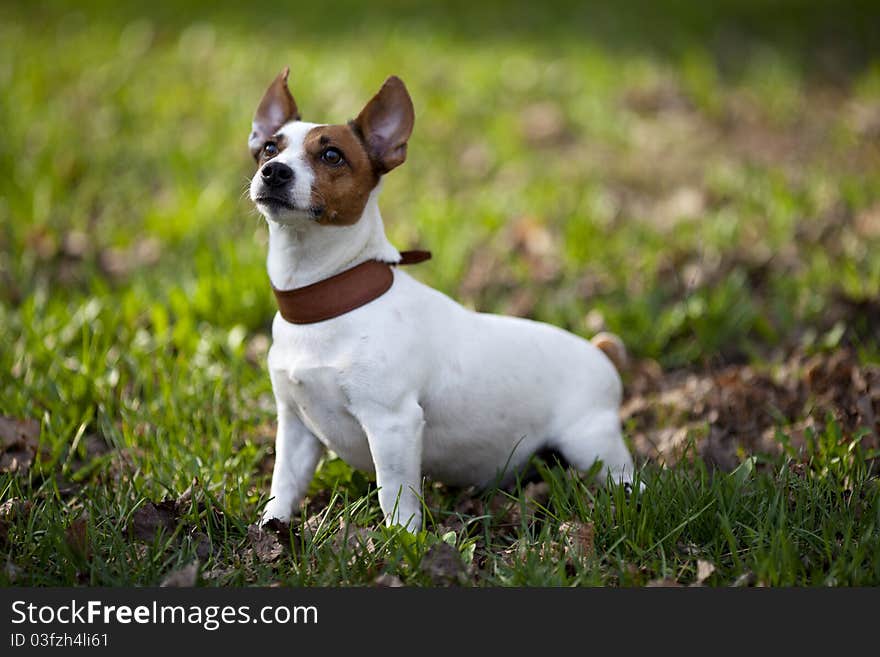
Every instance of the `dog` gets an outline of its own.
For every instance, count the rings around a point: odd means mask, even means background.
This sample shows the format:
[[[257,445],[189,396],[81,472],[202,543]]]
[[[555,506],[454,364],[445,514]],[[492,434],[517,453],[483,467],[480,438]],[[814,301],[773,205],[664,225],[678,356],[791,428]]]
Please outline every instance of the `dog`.
[[[249,186],[250,197],[269,225],[267,269],[281,309],[274,317],[268,363],[277,409],[276,455],[269,499],[261,517],[264,524],[274,518],[287,522],[305,494],[324,450],[330,449],[356,469],[375,474],[384,522],[418,532],[422,525],[421,490],[423,475],[452,486],[485,486],[514,479],[536,452],[550,448],[582,472],[601,462],[599,476],[606,482],[631,484],[634,464],[622,438],[619,414],[623,384],[612,360],[621,361],[626,353],[617,337],[603,334],[591,342],[553,326],[526,319],[473,312],[400,270],[406,259],[387,239],[377,201],[384,175],[404,163],[414,123],[414,107],[403,81],[392,75],[352,122],[334,125],[304,122],[288,86],[288,68],[270,84],[255,113],[248,145],[258,167]]]

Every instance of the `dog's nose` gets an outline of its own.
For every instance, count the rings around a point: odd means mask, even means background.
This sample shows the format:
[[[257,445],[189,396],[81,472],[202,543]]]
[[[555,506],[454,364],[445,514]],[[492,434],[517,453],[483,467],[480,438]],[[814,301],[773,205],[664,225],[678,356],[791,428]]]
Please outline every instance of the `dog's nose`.
[[[289,183],[294,178],[294,172],[288,165],[278,162],[269,162],[261,169],[261,176],[264,183],[270,187],[278,187]]]

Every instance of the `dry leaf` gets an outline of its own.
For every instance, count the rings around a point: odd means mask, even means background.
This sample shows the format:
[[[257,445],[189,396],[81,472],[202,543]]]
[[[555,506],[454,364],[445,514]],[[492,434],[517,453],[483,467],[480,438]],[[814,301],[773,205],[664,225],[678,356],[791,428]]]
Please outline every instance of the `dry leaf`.
[[[8,559],[4,569],[4,571],[6,576],[11,583],[13,583],[23,574],[23,569],[18,566]]]
[[[576,561],[588,559],[594,554],[594,536],[595,532],[593,523],[585,523],[578,521],[569,521],[561,524],[559,528],[560,534],[563,539],[564,549],[567,559]]]
[[[876,203],[859,213],[855,221],[855,228],[857,233],[864,238],[869,239],[876,238],[880,238],[880,203]]]
[[[703,192],[698,188],[690,186],[681,186],[655,206],[652,214],[654,219],[661,229],[668,230],[673,229],[679,222],[699,218],[705,210],[705,200]]]
[[[158,261],[161,254],[161,245],[155,238],[146,238],[140,240],[131,247],[126,249],[115,247],[108,247],[101,250],[98,255],[98,262],[103,272],[112,277],[123,277],[129,274],[137,267],[153,265]]]
[[[89,237],[85,232],[78,230],[70,230],[64,237],[62,245],[62,250],[65,256],[76,259],[80,259],[84,257],[89,249],[90,243]]]
[[[544,101],[527,106],[522,111],[520,119],[520,125],[523,136],[528,143],[533,146],[546,146],[560,143],[566,136],[566,124],[565,117],[559,105],[549,101]]]
[[[746,587],[755,585],[757,578],[753,572],[749,571],[738,576],[731,586],[736,587]]]
[[[649,581],[645,586],[655,588],[653,587],[662,588],[681,588],[683,584],[681,584],[672,578],[666,577],[668,578],[660,578]]]
[[[477,178],[485,176],[489,173],[492,165],[492,153],[488,144],[481,141],[466,144],[461,151],[459,155],[459,164],[462,170],[470,176]]]
[[[626,90],[622,99],[622,103],[625,108],[643,116],[652,116],[664,113],[674,113],[689,112],[694,108],[691,101],[673,80],[663,80],[647,86],[632,87]]]
[[[86,559],[90,558],[90,547],[88,537],[88,525],[87,518],[83,516],[76,519],[68,526],[65,535],[66,544],[75,555],[80,558]]]
[[[697,560],[697,573],[696,582],[700,584],[704,583],[715,571],[716,569],[713,563],[705,560]]]
[[[253,365],[258,366],[262,366],[266,359],[271,344],[271,340],[267,334],[259,333],[252,337],[248,342],[245,351],[246,360]]]
[[[541,508],[545,508],[548,503],[550,495],[550,488],[548,483],[544,481],[530,482],[523,488],[523,495],[525,502],[525,507],[526,515],[529,520],[533,520],[536,516]]]
[[[133,537],[145,542],[152,542],[159,533],[173,531],[177,523],[176,503],[164,501],[157,504],[147,502],[136,510],[132,515],[128,528],[129,532]]]
[[[194,477],[191,483],[180,495],[175,501],[175,511],[179,513],[191,504],[194,494],[199,487],[199,481],[197,477]]]
[[[439,542],[428,549],[420,564],[420,569],[427,574],[435,585],[450,585],[455,584],[465,577],[466,571],[458,550],[445,542]]]
[[[402,581],[398,576],[387,573],[382,573],[373,580],[373,585],[378,588],[392,588],[403,587],[404,585]]]
[[[0,416],[0,472],[26,473],[32,465],[39,443],[40,423],[31,419],[19,419]]]
[[[351,561],[356,560],[361,552],[365,552],[369,555],[376,550],[370,529],[345,524],[341,517],[339,523],[339,528],[334,539],[334,546],[340,551],[344,546],[353,552]]]
[[[192,587],[196,585],[199,568],[199,560],[194,560],[185,566],[169,573],[160,583],[160,587]]]
[[[262,528],[258,524],[253,524],[248,527],[248,539],[255,555],[261,562],[268,563],[276,560],[284,553],[284,547],[279,539],[278,535],[273,531],[276,527],[270,526],[271,521]]]
[[[0,520],[13,520],[18,517],[28,514],[33,506],[31,501],[18,498],[11,498],[0,504]]]
[[[557,240],[547,227],[546,222],[537,217],[529,215],[524,215],[511,222],[507,229],[504,240],[507,244],[507,249],[519,255],[528,267],[529,280],[544,283],[551,281],[558,276],[561,268]]]
[[[4,450],[23,443],[35,445],[39,437],[40,429],[40,424],[36,420],[28,419],[23,420],[14,418],[0,416],[0,445]]]
[[[14,498],[4,501],[0,507],[0,546],[4,546],[8,540],[9,530],[10,526],[15,519],[26,516],[32,507],[32,503],[26,500],[22,500],[18,498]]]
[[[213,553],[213,547],[208,535],[203,532],[194,530],[191,535],[191,540],[195,545],[195,549],[196,555],[199,560],[204,561]]]
[[[671,373],[651,372],[638,362],[627,386],[628,396],[622,408],[622,417],[633,430],[633,442],[640,456],[672,465],[679,460],[690,440],[696,441],[698,452],[706,462],[723,470],[732,470],[740,464],[743,454],[777,454],[781,448],[774,436],[779,428],[789,433],[793,447],[803,443],[806,429],[811,426],[823,426],[830,413],[839,423],[846,437],[866,428],[871,432],[862,442],[863,447],[874,449],[880,447],[880,366],[860,363],[853,349],[843,347],[829,353],[821,353],[809,358],[798,352],[790,354],[785,361],[764,369],[753,366],[731,365],[720,369]]]
[[[219,580],[224,580],[233,575],[236,571],[236,569],[232,567],[216,567],[202,573],[202,579],[206,581]]]

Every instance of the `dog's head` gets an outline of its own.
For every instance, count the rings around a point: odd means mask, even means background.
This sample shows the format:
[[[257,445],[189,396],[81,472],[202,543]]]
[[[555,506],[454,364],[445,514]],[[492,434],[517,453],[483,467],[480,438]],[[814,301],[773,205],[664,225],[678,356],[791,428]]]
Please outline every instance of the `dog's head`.
[[[306,221],[329,225],[352,225],[361,217],[370,194],[382,176],[405,161],[407,144],[414,122],[413,105],[403,82],[397,77],[389,77],[356,118],[344,125],[331,125],[303,122],[287,84],[289,70],[285,69],[270,85],[256,111],[248,144],[258,166],[250,185],[250,196],[266,219],[289,224]]]

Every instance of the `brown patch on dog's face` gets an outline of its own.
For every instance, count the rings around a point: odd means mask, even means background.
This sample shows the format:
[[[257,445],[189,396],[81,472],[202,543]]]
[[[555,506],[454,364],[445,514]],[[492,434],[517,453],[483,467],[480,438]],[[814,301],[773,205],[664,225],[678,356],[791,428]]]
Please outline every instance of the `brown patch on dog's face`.
[[[316,126],[306,134],[303,146],[305,157],[314,174],[312,186],[312,210],[319,223],[327,225],[353,225],[361,217],[370,194],[379,181],[379,175],[363,144],[352,128],[346,125]]]

